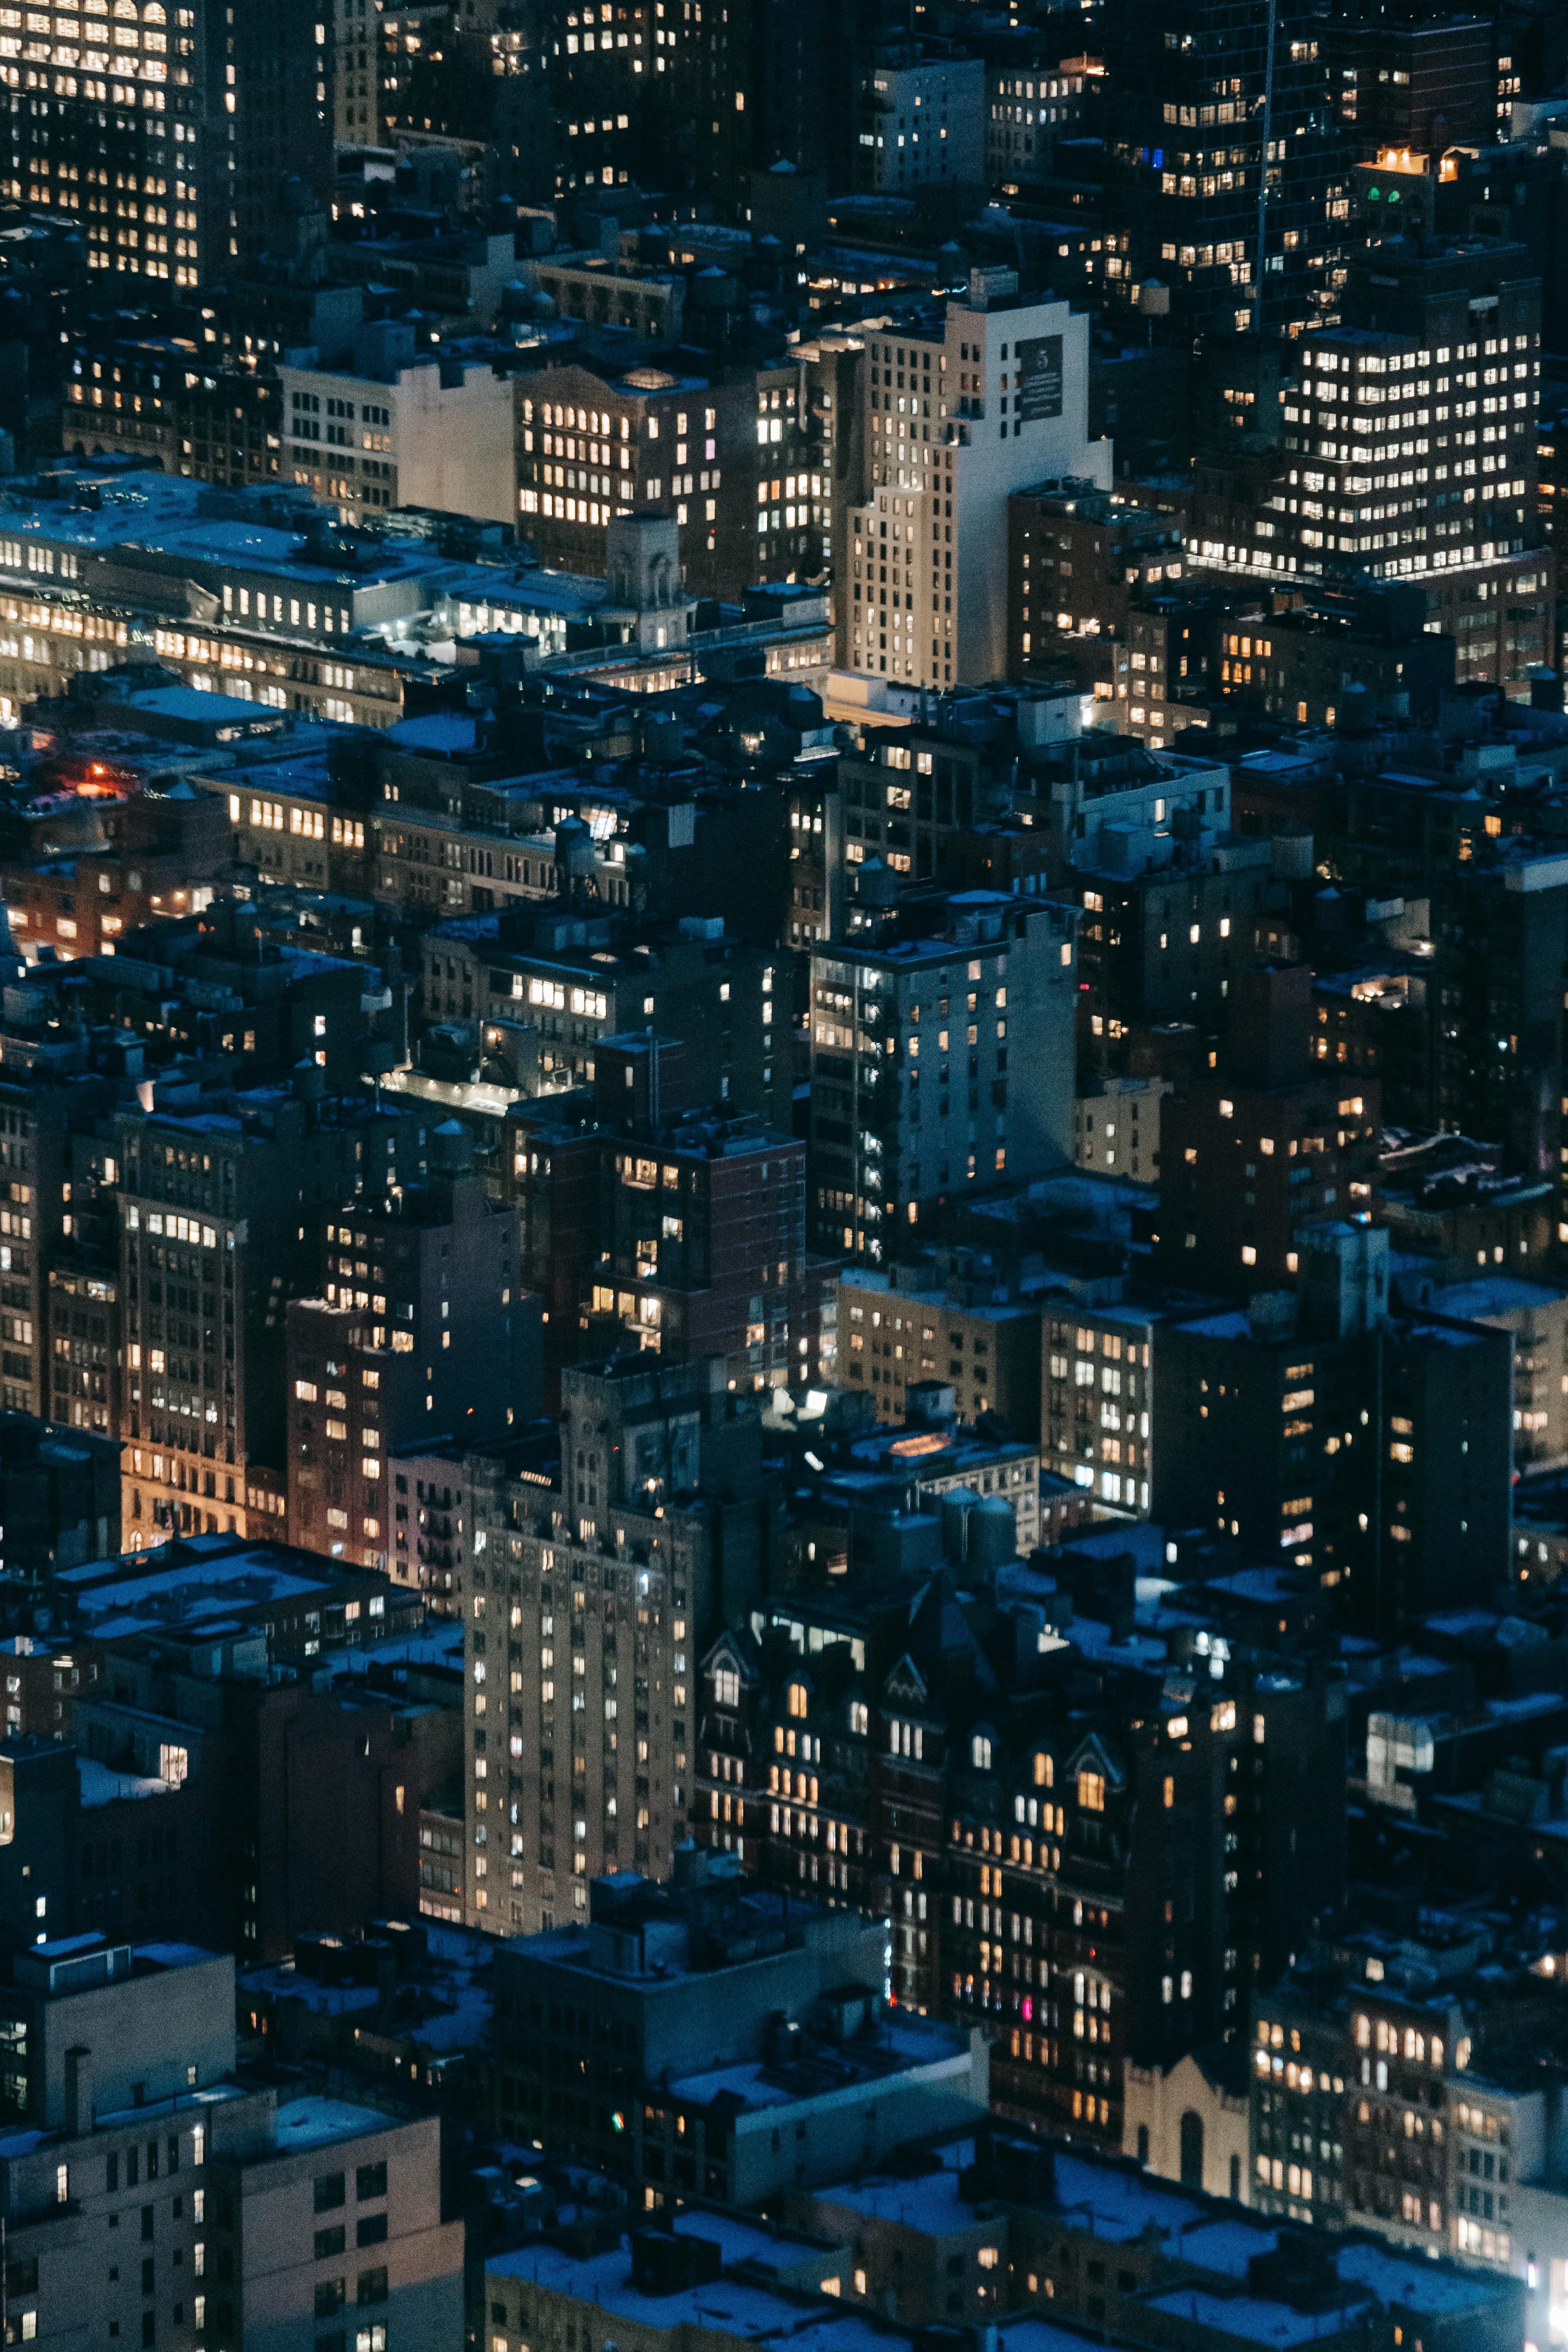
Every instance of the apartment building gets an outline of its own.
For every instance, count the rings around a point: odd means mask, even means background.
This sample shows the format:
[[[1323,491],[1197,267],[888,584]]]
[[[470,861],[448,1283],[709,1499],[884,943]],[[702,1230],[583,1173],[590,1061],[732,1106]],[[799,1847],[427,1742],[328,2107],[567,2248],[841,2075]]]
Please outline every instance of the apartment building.
[[[1058,1291],[1045,1296],[1041,1325],[1042,1457],[1046,1467],[1094,1493],[1100,1501],[1142,1516],[1149,1510],[1154,1436],[1152,1360],[1158,1331],[1168,1312],[1159,1304],[1118,1298],[1119,1281],[1100,1286],[1112,1296],[1097,1297],[1091,1284],[1078,1299]]]
[[[1073,1041],[1077,998],[1074,909],[985,893],[921,893],[882,908],[864,882],[841,938],[817,947],[811,958],[811,1226],[815,1245],[884,1265],[912,1239],[941,1200],[997,1182],[1029,1179],[1070,1163]]]
[[[750,1399],[701,1385],[701,1374],[638,1352],[568,1369],[563,1376],[561,1487],[499,1472],[488,1499],[475,1498],[475,1538],[469,1563],[466,1917],[471,1925],[533,1934],[587,1915],[589,1880],[626,1868],[667,1877],[691,1799],[697,1658],[721,1625],[744,1614],[763,1587],[773,1508],[762,1486],[760,1428]]]
[[[838,1295],[839,1379],[867,1388],[880,1421],[901,1424],[909,1410],[910,1387],[937,1379],[951,1384],[965,1418],[988,1412],[1032,1440],[1040,1429],[1040,1305],[976,1252],[946,1249],[914,1260],[893,1260],[883,1271],[853,1265],[840,1282]]]
[[[434,1133],[436,1168],[428,1182],[405,1184],[386,1202],[349,1201],[323,1223],[324,1296],[288,1303],[286,1360],[289,1541],[384,1570],[395,1557],[393,1460],[443,1436],[476,1445],[533,1416],[540,1404],[540,1302],[521,1287],[517,1213],[488,1205],[456,1121]]]
[[[340,2330],[315,2343],[364,2339],[364,2352],[379,2352],[402,2334],[430,2343],[461,2327],[463,2227],[441,2217],[437,2124],[331,2098],[244,2087],[235,2078],[234,1961],[184,1944],[132,1945],[86,1933],[19,1953],[2,2002],[10,2062],[0,2082],[0,2098],[26,2127],[9,2132],[0,2162],[6,2207],[6,2323],[17,2340],[67,2346],[83,2333],[189,2352],[214,2341],[296,2340],[321,2319],[341,2315]]]
[[[325,1212],[363,1191],[374,1198],[416,1174],[424,1155],[419,1121],[327,1095],[318,1072],[289,1092],[278,1087],[203,1106],[194,1088],[189,1110],[118,1112],[111,1125],[120,1177],[120,1285],[126,1359],[121,1468],[123,1539],[133,1548],[161,1542],[171,1530],[268,1531],[269,1512],[252,1521],[251,1489],[269,1491],[281,1479],[285,1426],[285,1302],[308,1285]]]

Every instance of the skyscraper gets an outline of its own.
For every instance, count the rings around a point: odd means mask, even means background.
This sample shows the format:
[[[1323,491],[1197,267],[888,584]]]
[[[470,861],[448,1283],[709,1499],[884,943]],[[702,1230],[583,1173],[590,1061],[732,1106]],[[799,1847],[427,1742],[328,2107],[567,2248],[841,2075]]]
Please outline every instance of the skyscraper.
[[[325,31],[301,0],[249,10],[202,0],[170,7],[162,0],[87,0],[32,13],[26,55],[37,64],[0,64],[9,89],[9,153],[0,140],[0,194],[82,229],[90,270],[191,289],[264,248],[276,225],[279,187],[285,176],[301,177],[326,194],[331,179],[331,124],[327,98]],[[0,37],[0,56],[21,57],[22,41]]]
[[[1333,275],[1348,207],[1336,180],[1336,121],[1331,103],[1328,55],[1313,12],[1298,0],[1108,0],[1104,22],[1105,65],[1116,97],[1115,132],[1109,150],[1110,210],[1121,267],[1106,281],[1138,306],[1151,278],[1168,291],[1170,310],[1191,331],[1227,332],[1287,324],[1320,318],[1333,306]]]

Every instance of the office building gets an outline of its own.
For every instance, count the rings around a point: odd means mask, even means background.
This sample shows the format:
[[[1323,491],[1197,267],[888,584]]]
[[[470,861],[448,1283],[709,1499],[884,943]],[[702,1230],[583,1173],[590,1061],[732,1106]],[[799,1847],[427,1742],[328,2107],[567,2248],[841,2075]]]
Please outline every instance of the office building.
[[[965,296],[868,336],[861,401],[864,473],[860,488],[846,491],[845,543],[840,556],[837,661],[842,668],[935,688],[986,681],[1008,675],[1008,583],[996,552],[1005,542],[1010,495],[1044,478],[1088,478],[1102,489],[1110,488],[1110,446],[1089,440],[1088,423],[1088,320],[1067,304],[1022,296],[1016,271],[975,269]]]
[[[671,353],[681,372],[644,364],[612,373],[574,361],[537,370],[518,391],[518,522],[543,562],[592,577],[608,575],[610,524],[620,514],[655,515],[678,526],[686,585],[691,593],[736,600],[757,583],[819,578],[831,549],[836,454],[847,423],[838,395],[843,370],[838,352],[813,350],[797,361],[691,369],[688,352]]]
[[[326,87],[327,58],[310,12],[297,5],[237,22],[205,0],[173,16],[156,1],[111,23],[108,0],[82,10],[59,7],[31,30],[49,40],[53,65],[68,69],[52,82],[53,104],[16,98],[5,194],[83,232],[89,269],[133,282],[137,291],[205,288],[236,259],[248,260],[265,249],[276,231],[280,184],[294,174],[325,194],[331,181],[331,130]]]
[[[1107,288],[1136,312],[1153,281],[1149,310],[1178,320],[1183,329],[1227,334],[1301,326],[1331,310],[1342,237],[1329,43],[1308,8],[1296,0],[1268,15],[1236,15],[1220,0],[1170,0],[1152,12],[1137,0],[1113,0],[1104,27],[1104,58],[1116,113],[1109,195],[1117,267]],[[1259,176],[1268,160],[1277,166],[1260,206]]]

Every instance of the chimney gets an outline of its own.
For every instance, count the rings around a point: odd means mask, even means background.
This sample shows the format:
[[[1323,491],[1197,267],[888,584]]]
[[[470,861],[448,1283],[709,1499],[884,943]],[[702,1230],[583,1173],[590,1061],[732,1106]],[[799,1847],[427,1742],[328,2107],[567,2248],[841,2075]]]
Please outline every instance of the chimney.
[[[91,2049],[78,2045],[65,2053],[65,2131],[68,2138],[85,2137],[90,2134],[94,2121]]]

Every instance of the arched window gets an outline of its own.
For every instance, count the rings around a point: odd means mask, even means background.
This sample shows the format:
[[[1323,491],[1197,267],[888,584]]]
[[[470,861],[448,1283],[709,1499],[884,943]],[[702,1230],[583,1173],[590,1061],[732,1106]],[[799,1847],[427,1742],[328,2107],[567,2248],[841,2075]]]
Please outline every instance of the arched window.
[[[1054,1785],[1054,1760],[1048,1753],[1041,1752],[1034,1757],[1034,1785],[1050,1790]]]
[[[974,1769],[987,1771],[991,1769],[992,1758],[992,1743],[988,1738],[977,1733],[972,1740],[972,1759]]]
[[[796,1718],[805,1718],[807,1712],[807,1686],[798,1683],[791,1683],[788,1691],[788,1710],[791,1717]]]
[[[1180,2124],[1180,2180],[1184,2188],[1201,2189],[1203,2186],[1204,2149],[1204,2127],[1202,2116],[1195,2111],[1189,2109],[1183,2113]]]

